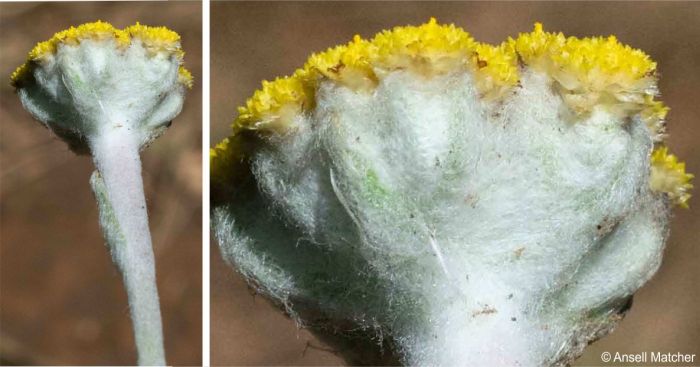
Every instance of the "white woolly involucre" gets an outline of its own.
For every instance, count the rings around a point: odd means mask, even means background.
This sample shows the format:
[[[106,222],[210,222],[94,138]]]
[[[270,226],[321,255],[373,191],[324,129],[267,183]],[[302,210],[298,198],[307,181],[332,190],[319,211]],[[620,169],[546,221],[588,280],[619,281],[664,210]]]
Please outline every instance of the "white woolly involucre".
[[[668,205],[662,195],[651,193],[648,183],[652,137],[640,118],[621,119],[598,108],[586,118],[575,120],[545,75],[524,71],[519,86],[497,103],[480,99],[469,74],[459,73],[427,79],[407,71],[396,71],[382,79],[374,92],[357,92],[331,82],[321,82],[313,114],[296,117],[294,129],[283,137],[262,138],[250,159],[253,176],[227,202],[214,208],[214,225],[223,255],[266,294],[281,303],[303,323],[320,328],[342,329],[347,323],[389,340],[402,362],[411,365],[533,366],[567,364],[581,353],[586,343],[610,331],[626,308],[631,295],[657,271],[667,231]]]
[[[44,124],[67,142],[73,150],[79,153],[91,153],[99,174],[94,174],[91,182],[100,208],[100,223],[116,263],[122,271],[128,294],[140,365],[164,365],[165,361],[160,311],[155,276],[155,265],[141,175],[140,150],[164,131],[181,110],[186,88],[178,82],[179,60],[169,52],[149,53],[137,38],[124,50],[119,50],[114,40],[96,40],[84,39],[77,45],[59,45],[56,53],[37,63],[30,80],[23,82],[17,92],[25,108]]]

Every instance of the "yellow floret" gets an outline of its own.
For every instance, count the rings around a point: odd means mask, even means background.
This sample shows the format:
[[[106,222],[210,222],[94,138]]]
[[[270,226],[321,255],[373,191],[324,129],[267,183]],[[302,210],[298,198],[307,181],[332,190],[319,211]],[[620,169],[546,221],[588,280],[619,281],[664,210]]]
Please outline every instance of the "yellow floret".
[[[362,39],[359,35],[355,35],[353,39],[350,43],[333,48],[321,53],[312,54],[297,75],[303,79],[307,87],[311,88],[315,87],[316,79],[319,74],[329,79],[334,80],[355,90],[367,90],[372,89],[376,86],[377,78],[372,67],[372,54],[373,50],[369,42]]]
[[[565,81],[567,88],[574,89],[579,86],[585,86],[594,90],[601,90],[615,86],[637,89],[642,81],[656,70],[656,64],[646,54],[641,51],[619,43],[614,36],[585,38],[581,39],[574,37],[565,38],[563,34],[545,33],[541,23],[536,23],[534,32],[522,34],[514,42],[517,53],[527,65],[542,68],[549,73],[557,76],[563,72],[571,75]]]
[[[508,41],[498,46],[494,46],[487,44],[478,44],[475,48],[473,55],[473,61],[471,65],[475,68],[475,76],[478,89],[487,95],[494,96],[501,96],[505,90],[517,84],[519,79],[517,67],[517,59],[513,44]]]
[[[257,129],[264,126],[264,130],[279,132],[283,132],[302,108],[312,100],[313,95],[307,95],[308,89],[304,84],[304,78],[300,77],[304,71],[298,71],[292,77],[278,78],[274,82],[263,81],[261,89],[256,91],[252,98],[248,99],[245,106],[238,108],[239,115],[233,125],[234,130],[241,129]]]
[[[466,31],[453,25],[439,25],[434,17],[429,22],[417,27],[412,26],[396,27],[390,31],[384,31],[375,36],[371,42],[371,61],[373,65],[381,69],[391,70],[400,69],[409,69],[417,71],[425,75],[442,74],[455,71],[466,66],[476,48],[476,43]]]
[[[518,38],[512,41],[519,56],[526,65],[549,75],[558,82],[563,91],[562,95],[565,101],[573,111],[579,114],[590,112],[593,108],[600,105],[607,106],[613,111],[627,116],[638,113],[647,107],[646,101],[648,96],[653,96],[655,92],[655,76],[656,64],[644,52],[619,43],[615,36],[586,38],[566,37],[560,33],[556,34],[544,32],[541,23],[536,23],[534,31],[530,33],[520,34]]]
[[[668,148],[663,146],[653,151],[651,158],[651,166],[650,187],[655,191],[666,193],[672,202],[684,208],[688,208],[688,201],[691,196],[689,192],[693,187],[690,182],[694,176],[685,172],[685,163],[679,162],[676,156],[668,153]]]
[[[118,48],[124,49],[131,45],[133,39],[140,39],[144,46],[152,53],[163,51],[173,54],[181,61],[184,54],[180,47],[180,38],[178,34],[164,27],[150,27],[137,24],[121,30],[113,27],[110,23],[99,21],[87,23],[55,33],[49,40],[37,44],[28,54],[26,62],[15,70],[11,76],[11,84],[15,87],[19,87],[19,82],[30,75],[36,63],[41,63],[56,53],[59,45],[77,45],[84,40],[114,40]]]
[[[178,82],[183,85],[184,85],[189,89],[191,89],[193,85],[193,78],[191,74],[187,69],[182,66],[180,66],[178,70]]]
[[[174,53],[180,49],[180,36],[175,32],[165,27],[153,27],[142,25],[138,22],[136,24],[125,28],[124,31],[133,39],[140,39],[146,49],[153,53],[164,52]]]

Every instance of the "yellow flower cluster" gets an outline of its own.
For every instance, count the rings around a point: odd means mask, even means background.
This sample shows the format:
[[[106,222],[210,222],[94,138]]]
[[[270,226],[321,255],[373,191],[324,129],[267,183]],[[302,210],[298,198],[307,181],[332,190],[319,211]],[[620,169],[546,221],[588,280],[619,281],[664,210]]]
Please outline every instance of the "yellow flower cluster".
[[[244,128],[256,129],[264,125],[264,130],[282,132],[286,127],[288,119],[293,117],[301,107],[313,100],[312,89],[307,87],[305,83],[304,71],[298,70],[292,77],[278,78],[274,82],[263,81],[262,88],[254,93],[253,97],[247,100],[246,105],[238,108],[238,117],[233,124],[234,131]]]
[[[371,42],[370,63],[383,70],[406,69],[414,69],[427,75],[436,74],[442,74],[453,71],[465,66],[475,50],[477,44],[467,32],[453,25],[439,25],[434,17],[428,23],[417,27],[397,27],[389,31],[384,31],[377,35]]]
[[[498,46],[483,43],[477,44],[472,56],[472,61],[471,65],[474,69],[474,75],[476,80],[477,88],[483,93],[485,97],[498,97],[503,95],[511,87],[517,84],[519,79],[517,64],[518,59],[513,47],[513,43],[505,42]]]
[[[578,114],[589,113],[595,106],[603,105],[623,116],[629,116],[642,112],[649,128],[658,141],[662,138],[664,118],[668,109],[659,101],[653,100],[656,93],[655,82],[656,64],[644,52],[619,43],[615,36],[586,38],[566,37],[561,33],[556,34],[544,32],[541,24],[536,22],[534,32],[522,34],[515,40],[509,40],[524,63],[530,67],[546,73],[558,82],[562,96],[572,110]]]
[[[656,191],[666,193],[672,202],[684,208],[688,208],[688,200],[691,196],[689,192],[693,187],[690,182],[694,175],[685,172],[685,163],[679,162],[676,156],[668,153],[668,147],[662,146],[654,150],[651,156],[651,166],[650,187]]]
[[[183,85],[190,89],[193,87],[193,77],[191,73],[185,68],[181,65],[178,70],[178,82]]]
[[[175,32],[165,27],[152,27],[141,25],[138,21],[136,24],[125,28],[123,32],[127,34],[130,39],[139,39],[150,53],[154,54],[160,52],[166,52],[175,54],[178,58],[182,59],[184,57],[184,53],[180,47],[180,36]]]
[[[278,79],[272,82],[264,81],[262,87],[238,110],[239,114],[233,125],[234,131],[241,129],[263,130],[280,132],[289,127],[293,118],[299,111],[313,108],[315,91],[320,78],[330,79],[356,90],[371,90],[380,78],[388,72],[399,69],[407,69],[426,76],[439,75],[469,68],[475,72],[478,87],[486,96],[496,96],[518,82],[517,59],[512,45],[508,43],[497,46],[476,43],[467,32],[453,25],[439,25],[433,17],[428,23],[418,26],[397,27],[390,31],[384,31],[369,42],[356,35],[351,42],[310,56],[303,68],[296,70],[292,76]]]
[[[619,43],[615,36],[586,38],[566,37],[561,33],[556,34],[543,32],[542,23],[536,23],[533,32],[519,35],[518,40],[512,40],[515,44],[517,52],[526,64],[531,65],[548,67],[553,66],[564,69],[578,79],[578,83],[589,84],[591,89],[601,90],[616,84],[632,89],[641,80],[656,70],[656,64],[646,54],[641,51]],[[546,65],[536,65],[542,62]]]
[[[115,28],[110,23],[99,21],[84,24],[56,33],[53,37],[46,41],[38,43],[29,53],[26,62],[15,70],[11,76],[11,84],[17,88],[19,82],[30,75],[34,65],[45,60],[56,52],[60,45],[77,45],[83,40],[114,40],[118,48],[126,48],[136,39],[140,40],[146,49],[153,54],[161,51],[174,54],[181,63],[185,54],[180,47],[180,36],[175,32],[163,27],[149,27],[137,23],[122,30]],[[188,87],[192,87],[192,75],[182,67],[179,73],[179,81]]]
[[[576,115],[584,115],[600,105],[622,116],[639,115],[647,125],[656,142],[664,138],[664,120],[669,109],[656,99],[656,63],[641,51],[619,43],[615,36],[586,38],[581,39],[545,32],[538,22],[531,33],[524,33],[497,46],[475,42],[468,33],[453,25],[441,25],[432,17],[429,22],[420,26],[397,27],[380,33],[371,40],[365,40],[356,35],[351,42],[310,56],[305,65],[288,77],[278,78],[271,82],[263,81],[261,89],[256,91],[244,106],[238,108],[238,117],[233,121],[233,136],[211,151],[212,178],[228,175],[228,171],[241,168],[229,164],[243,160],[242,150],[236,146],[242,130],[255,130],[261,133],[283,133],[292,128],[295,116],[315,108],[315,93],[320,80],[331,80],[357,91],[371,91],[386,74],[395,70],[408,70],[426,77],[468,70],[473,74],[478,89],[485,99],[499,98],[519,82],[519,66],[526,66],[547,74],[554,80],[562,98]],[[690,174],[678,174],[686,181],[662,179],[668,184],[656,187],[667,193],[679,204],[687,205]]]
[[[655,63],[643,52],[621,44],[613,36],[582,39],[544,32],[541,24],[537,23],[533,32],[521,34],[517,39],[510,39],[498,46],[475,42],[467,32],[453,25],[440,25],[433,17],[429,22],[420,26],[397,27],[380,33],[368,42],[357,36],[349,43],[312,55],[303,67],[289,77],[279,78],[272,82],[263,81],[263,87],[255,93],[239,111],[239,115],[234,124],[234,131],[241,128],[282,132],[291,124],[294,115],[303,109],[313,108],[315,89],[320,78],[330,79],[356,90],[371,90],[385,73],[399,69],[411,70],[425,76],[437,75],[467,69],[473,72],[478,88],[486,98],[498,97],[519,81],[518,61],[546,73],[558,82],[564,99],[572,109],[579,114],[589,112],[597,105],[606,104],[626,115],[642,112],[652,131],[660,137],[663,129],[663,119],[668,109],[659,101],[654,100]],[[610,100],[619,101],[611,105]]]

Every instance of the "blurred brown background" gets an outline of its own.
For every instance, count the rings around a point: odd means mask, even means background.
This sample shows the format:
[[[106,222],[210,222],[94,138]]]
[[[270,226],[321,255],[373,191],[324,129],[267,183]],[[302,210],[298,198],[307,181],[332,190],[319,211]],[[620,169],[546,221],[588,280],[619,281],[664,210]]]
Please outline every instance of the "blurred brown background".
[[[668,117],[670,134],[668,142],[673,152],[686,161],[688,171],[700,174],[700,51],[700,3],[680,2],[573,3],[401,2],[284,2],[212,2],[211,19],[211,71],[212,79],[211,129],[212,145],[226,137],[237,106],[242,105],[263,80],[290,74],[312,53],[349,41],[355,33],[367,38],[384,29],[399,25],[420,25],[434,15],[441,23],[454,23],[468,31],[479,41],[498,43],[521,32],[530,31],[536,21],[542,21],[546,29],[580,37],[615,34],[623,42],[645,51],[658,62],[661,75],[660,86],[664,101],[672,108]],[[604,365],[599,357],[603,351],[626,353],[652,352],[695,353],[697,365],[700,351],[700,246],[698,242],[700,223],[700,192],[696,192],[690,210],[676,210],[662,268],[652,280],[637,293],[631,311],[613,334],[590,346],[576,365]],[[223,263],[216,244],[212,244],[211,364],[280,365],[323,365],[344,363],[329,348],[318,341],[306,330],[298,330],[292,321],[262,298],[251,295],[241,277]]]
[[[0,195],[0,352],[2,364],[133,365],[137,361],[126,295],[119,272],[112,263],[100,231],[96,204],[88,182],[94,168],[90,158],[73,154],[63,142],[54,137],[24,110],[9,84],[9,74],[25,60],[26,54],[35,44],[70,26],[100,19],[120,28],[139,22],[148,25],[166,26],[181,34],[186,66],[194,75],[195,85],[188,95],[182,112],[173,122],[173,126],[143,153],[144,180],[155,253],[167,360],[171,365],[201,365],[201,269],[201,29],[201,2],[159,3],[102,3],[0,3],[0,118]]]

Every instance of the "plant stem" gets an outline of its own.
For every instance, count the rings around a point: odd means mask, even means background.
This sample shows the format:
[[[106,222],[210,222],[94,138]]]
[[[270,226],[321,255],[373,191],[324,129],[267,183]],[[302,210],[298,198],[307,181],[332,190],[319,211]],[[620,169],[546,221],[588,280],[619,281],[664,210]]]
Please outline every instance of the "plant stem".
[[[117,128],[90,139],[90,145],[97,170],[91,178],[91,184],[97,200],[100,214],[100,224],[114,261],[122,272],[128,296],[138,355],[138,365],[165,365],[165,360],[162,330],[162,324],[155,275],[155,265],[144,194],[139,153],[139,141],[127,128]]]

